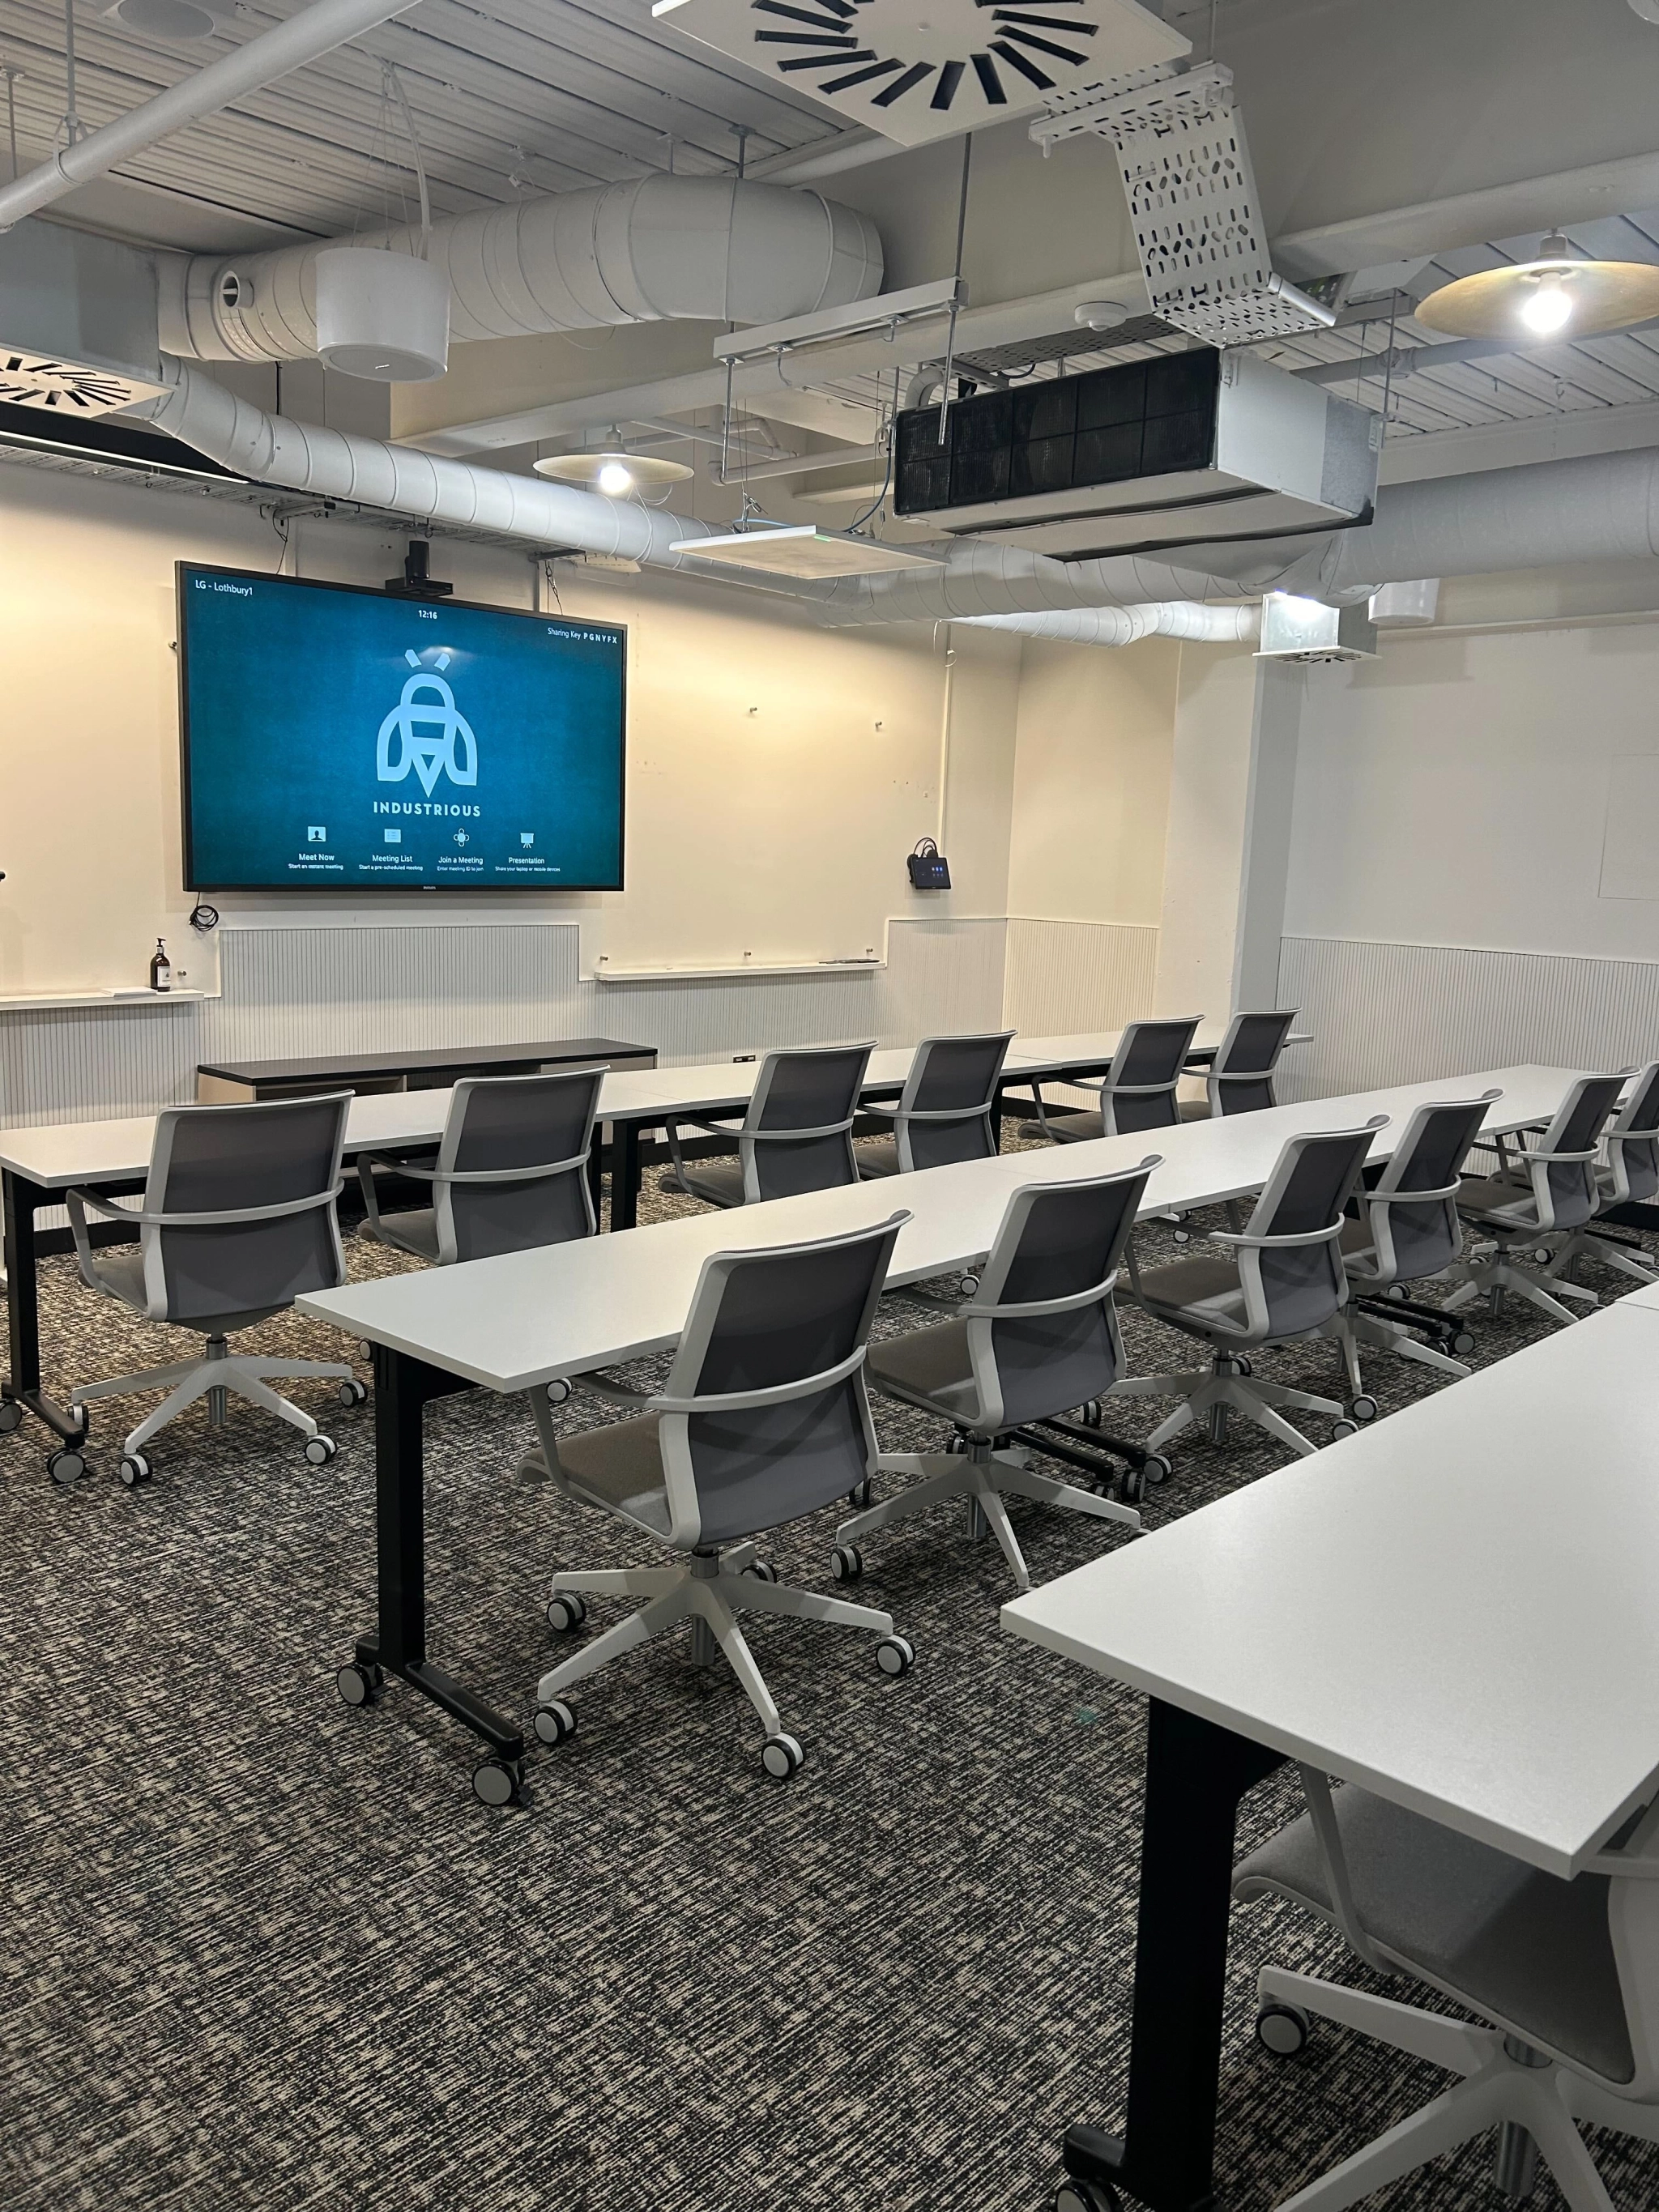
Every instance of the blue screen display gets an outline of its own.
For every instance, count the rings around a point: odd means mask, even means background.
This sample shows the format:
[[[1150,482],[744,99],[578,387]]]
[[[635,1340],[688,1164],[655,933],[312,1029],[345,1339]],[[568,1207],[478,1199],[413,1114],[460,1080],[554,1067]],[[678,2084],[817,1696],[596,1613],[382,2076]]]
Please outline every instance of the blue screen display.
[[[178,570],[186,881],[190,889],[361,888],[615,889],[622,887],[626,631],[619,627],[467,605],[436,604],[180,563]]]

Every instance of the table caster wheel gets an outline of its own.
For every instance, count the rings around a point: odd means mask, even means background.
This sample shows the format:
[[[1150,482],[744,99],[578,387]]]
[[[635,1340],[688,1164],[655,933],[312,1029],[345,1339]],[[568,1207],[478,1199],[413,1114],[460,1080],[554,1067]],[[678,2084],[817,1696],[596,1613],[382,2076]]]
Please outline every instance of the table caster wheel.
[[[473,1771],[471,1780],[474,1795],[484,1805],[496,1809],[518,1801],[523,1774],[518,1764],[497,1758],[483,1760]]]
[[[958,1294],[964,1298],[970,1298],[976,1294],[980,1287],[981,1279],[975,1273],[966,1273],[959,1279]]]
[[[1295,2057],[1304,2050],[1310,2038],[1311,2026],[1309,2014],[1300,2007],[1276,2002],[1265,2002],[1259,2009],[1254,2028],[1256,2039],[1264,2049],[1279,2057]]]
[[[549,1746],[557,1746],[568,1741],[577,1730],[577,1719],[573,1709],[564,1700],[556,1699],[538,1707],[532,1722],[533,1732],[539,1741]]]
[[[352,1708],[362,1708],[374,1705],[385,1684],[385,1672],[377,1665],[353,1662],[341,1668],[336,1674],[336,1689],[343,1703]]]
[[[331,1462],[337,1455],[337,1447],[332,1439],[325,1435],[319,1434],[307,1439],[304,1446],[304,1456],[313,1466],[323,1466]]]
[[[867,1509],[872,1502],[872,1484],[869,1478],[866,1478],[847,1493],[848,1502],[857,1511]]]
[[[763,1559],[757,1558],[747,1564],[741,1571],[743,1575],[763,1583],[775,1584],[778,1580],[776,1571],[770,1563]]]
[[[1333,1440],[1340,1440],[1358,1434],[1358,1424],[1345,1417],[1333,1424],[1332,1433]]]
[[[1376,1401],[1368,1394],[1361,1394],[1350,1401],[1349,1414],[1352,1419],[1362,1425],[1370,1422],[1376,1418],[1379,1409]]]
[[[545,1384],[545,1394],[549,1405],[557,1407],[568,1402],[573,1394],[571,1382],[562,1378],[556,1378]]]
[[[574,1592],[556,1593],[545,1608],[547,1625],[556,1633],[567,1633],[580,1626],[587,1617],[588,1609],[585,1598]]]
[[[878,1667],[886,1674],[896,1677],[908,1674],[915,1662],[915,1650],[908,1639],[902,1635],[895,1633],[883,1638],[877,1646],[876,1656]]]
[[[1144,1461],[1141,1471],[1146,1484],[1154,1486],[1161,1486],[1170,1479],[1173,1472],[1172,1462],[1162,1454],[1152,1454]]]
[[[64,1446],[56,1449],[47,1456],[46,1471],[56,1484],[67,1485],[80,1480],[87,1473],[87,1463],[82,1452],[72,1447]]]
[[[768,1775],[777,1780],[787,1780],[798,1773],[804,1763],[804,1750],[797,1739],[786,1732],[768,1738],[761,1753],[762,1764]]]
[[[355,1379],[348,1379],[339,1384],[337,1395],[339,1402],[343,1408],[351,1409],[361,1406],[367,1401],[368,1393],[366,1385]]]
[[[848,1583],[860,1579],[864,1571],[864,1562],[859,1547],[854,1545],[835,1547],[830,1558],[830,1572],[832,1579],[838,1583]]]
[[[1121,2201],[1116,2192],[1107,2185],[1069,2177],[1056,2191],[1052,2201],[1053,2212],[1122,2212]]]
[[[118,1469],[119,1479],[124,1486],[131,1488],[148,1483],[152,1479],[153,1468],[146,1455],[141,1451],[125,1453]]]
[[[1144,1468],[1137,1467],[1125,1469],[1118,1480],[1116,1488],[1120,1502],[1131,1506],[1137,1506],[1144,1500],[1146,1478]]]
[[[1467,1329],[1460,1329],[1451,1340],[1450,1350],[1455,1357],[1463,1358],[1474,1352],[1476,1347],[1476,1340],[1473,1333]]]
[[[21,1425],[23,1417],[23,1408],[16,1401],[8,1399],[0,1401],[0,1434],[15,1432]]]

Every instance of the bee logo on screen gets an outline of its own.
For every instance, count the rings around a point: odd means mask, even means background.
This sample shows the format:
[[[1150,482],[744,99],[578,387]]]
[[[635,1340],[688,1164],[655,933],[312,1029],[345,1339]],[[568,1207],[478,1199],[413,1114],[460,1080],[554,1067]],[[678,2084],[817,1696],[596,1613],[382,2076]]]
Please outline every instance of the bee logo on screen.
[[[428,799],[441,773],[456,786],[474,787],[477,781],[477,748],[474,732],[456,707],[453,694],[443,674],[453,657],[447,650],[438,652],[432,671],[422,667],[422,656],[409,649],[404,656],[414,672],[405,680],[398,704],[389,712],[378,730],[377,777],[382,783],[404,781],[412,768]]]

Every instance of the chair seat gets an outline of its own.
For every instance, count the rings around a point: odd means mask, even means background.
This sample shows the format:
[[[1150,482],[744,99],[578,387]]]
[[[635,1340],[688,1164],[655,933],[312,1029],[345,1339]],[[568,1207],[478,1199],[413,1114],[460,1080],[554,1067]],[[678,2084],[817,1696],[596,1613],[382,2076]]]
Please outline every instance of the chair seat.
[[[1052,1115],[1048,1124],[1048,1133],[1061,1142],[1076,1142],[1099,1139],[1104,1135],[1103,1117],[1100,1111],[1084,1111],[1076,1113]]]
[[[1487,1178],[1465,1178],[1461,1183],[1456,1203],[1461,1212],[1482,1219],[1521,1229],[1537,1226],[1537,1205],[1529,1187],[1521,1187],[1500,1177]]]
[[[690,1194],[718,1206],[729,1209],[743,1206],[746,1201],[741,1166],[736,1163],[714,1162],[687,1166],[684,1176],[684,1189]],[[666,1187],[675,1188],[671,1179]]]
[[[1188,1099],[1179,1103],[1179,1116],[1182,1122],[1202,1121],[1212,1117],[1210,1104],[1207,1097],[1201,1099]]]
[[[650,1414],[624,1420],[558,1440],[559,1464],[573,1492],[603,1510],[623,1513],[665,1538],[670,1526],[665,1479],[658,1439],[659,1416]]]
[[[1359,1925],[1382,1951],[1419,1972],[1424,1979],[1535,2045],[1554,2049],[1610,2083],[1632,2081],[1634,2066],[1608,1923],[1607,1878],[1590,1875],[1564,1881],[1350,1784],[1333,1794]],[[1234,1894],[1245,1902],[1268,1893],[1284,1895],[1334,1923],[1331,1899],[1311,1819],[1304,1814],[1245,1859],[1235,1870]]]
[[[979,1404],[973,1382],[965,1321],[953,1320],[914,1330],[901,1337],[871,1346],[866,1361],[872,1379],[884,1392],[913,1404],[940,1411],[950,1418],[971,1419]]]
[[[1147,1305],[1165,1312],[1178,1312],[1197,1323],[1215,1322],[1225,1328],[1242,1328],[1245,1316],[1245,1302],[1237,1265],[1227,1258],[1195,1255],[1140,1273],[1139,1285],[1139,1298]]]
[[[381,1215],[380,1226],[381,1241],[420,1257],[436,1262],[439,1256],[439,1241],[435,1210],[428,1208]]]
[[[896,1137],[884,1136],[860,1145],[855,1149],[860,1179],[878,1179],[899,1174],[901,1169]]]
[[[105,1252],[94,1256],[94,1274],[106,1290],[140,1314],[148,1314],[149,1302],[142,1252],[135,1248]],[[283,1306],[270,1306],[258,1309],[196,1316],[168,1316],[168,1324],[209,1335],[226,1335],[252,1326],[285,1310]]]

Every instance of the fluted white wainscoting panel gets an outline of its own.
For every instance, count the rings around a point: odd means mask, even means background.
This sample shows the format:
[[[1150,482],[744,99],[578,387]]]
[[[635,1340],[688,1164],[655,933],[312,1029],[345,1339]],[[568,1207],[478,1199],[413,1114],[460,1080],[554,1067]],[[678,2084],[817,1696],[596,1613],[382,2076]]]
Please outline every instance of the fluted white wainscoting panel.
[[[1659,1057],[1659,963],[1354,940],[1288,938],[1281,945],[1279,1004],[1300,1008],[1315,1040],[1285,1056],[1279,1088],[1284,1098],[1329,1096],[1399,1082],[1430,1080],[1490,1066],[1524,1061],[1613,1067]]]
[[[1158,933],[1154,927],[1013,917],[1010,919],[1003,1017],[1007,1024],[1034,1036],[1112,1029],[1151,1012]]]
[[[149,1001],[136,1006],[0,1012],[0,1123],[16,1125],[134,1115],[193,1095],[203,1001],[182,1000],[173,1006]]]

